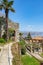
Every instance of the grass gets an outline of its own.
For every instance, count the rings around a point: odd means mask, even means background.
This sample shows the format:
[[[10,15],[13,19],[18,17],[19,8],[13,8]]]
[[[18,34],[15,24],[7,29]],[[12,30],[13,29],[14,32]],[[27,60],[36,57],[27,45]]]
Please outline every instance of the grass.
[[[26,44],[24,40],[22,40],[18,43],[21,45],[25,45]]]
[[[23,65],[40,65],[40,62],[38,61],[33,57],[27,56],[29,55],[23,55],[22,57],[21,55],[21,60]]]
[[[0,46],[2,46],[6,44],[8,44],[15,41],[10,40],[6,41],[6,40],[1,38],[0,41]]]
[[[6,42],[3,38],[0,38],[0,45],[4,45]]]
[[[0,43],[0,46],[3,46],[7,43]]]

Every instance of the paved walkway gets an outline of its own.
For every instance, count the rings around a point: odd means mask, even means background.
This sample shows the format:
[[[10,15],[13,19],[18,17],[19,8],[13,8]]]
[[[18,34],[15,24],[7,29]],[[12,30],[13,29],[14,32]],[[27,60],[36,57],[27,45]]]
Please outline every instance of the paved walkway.
[[[12,43],[10,44],[8,44],[3,47],[0,57],[0,65],[12,65],[12,61],[11,63],[12,59],[11,48]]]
[[[4,47],[2,51],[2,53],[0,57],[0,65],[9,65],[8,54],[8,48],[6,48]]]

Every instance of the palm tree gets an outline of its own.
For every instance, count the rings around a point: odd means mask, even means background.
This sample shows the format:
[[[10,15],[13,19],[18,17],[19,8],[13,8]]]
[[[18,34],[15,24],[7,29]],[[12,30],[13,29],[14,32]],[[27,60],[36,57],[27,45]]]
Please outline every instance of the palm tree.
[[[0,7],[0,10],[4,9],[5,13],[5,17],[6,27],[6,42],[8,39],[8,15],[9,11],[15,12],[15,11],[12,7],[14,1],[2,0]]]

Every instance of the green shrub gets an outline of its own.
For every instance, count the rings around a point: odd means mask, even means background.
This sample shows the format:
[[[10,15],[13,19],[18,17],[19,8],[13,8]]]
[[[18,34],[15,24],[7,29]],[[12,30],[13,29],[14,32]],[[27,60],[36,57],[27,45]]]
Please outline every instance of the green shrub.
[[[18,43],[23,46],[27,44],[24,42],[26,41],[22,40]]]
[[[1,52],[1,47],[0,50]]]
[[[2,38],[6,40],[6,34],[5,31],[2,37]]]
[[[0,44],[3,43],[5,43],[5,41],[2,37],[0,40]]]
[[[21,45],[21,54],[24,55],[25,55],[26,51],[26,46],[25,48],[26,44],[24,40],[22,40],[18,43]]]
[[[26,51],[26,49],[27,48],[23,47],[21,49],[21,54],[24,55],[25,55]]]

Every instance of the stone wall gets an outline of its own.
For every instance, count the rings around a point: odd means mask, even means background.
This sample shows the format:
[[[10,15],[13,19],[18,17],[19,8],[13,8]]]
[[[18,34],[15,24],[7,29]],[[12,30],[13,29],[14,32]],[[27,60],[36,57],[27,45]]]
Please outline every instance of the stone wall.
[[[19,23],[17,23],[9,21],[8,24],[8,28],[12,28],[15,32],[15,41],[19,41]]]
[[[19,23],[13,22],[11,20],[8,20],[8,28],[10,28],[13,29],[15,31],[15,39],[17,41],[19,40]],[[0,22],[2,22],[3,21],[3,25],[1,26],[1,29],[2,29],[1,37],[3,35],[4,32],[3,31],[5,30],[6,27],[5,18],[2,17],[0,17]],[[3,26],[4,25],[4,27]],[[5,27],[5,28],[4,28]],[[0,30],[1,31],[1,30]]]

